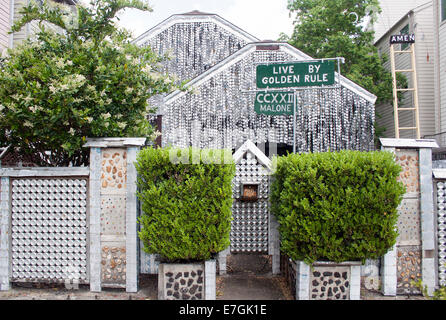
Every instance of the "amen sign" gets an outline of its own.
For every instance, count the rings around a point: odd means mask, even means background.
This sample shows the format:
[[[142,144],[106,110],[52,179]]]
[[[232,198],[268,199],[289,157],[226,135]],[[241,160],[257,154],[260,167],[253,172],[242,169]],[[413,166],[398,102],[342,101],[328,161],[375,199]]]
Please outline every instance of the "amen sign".
[[[335,84],[335,62],[332,60],[325,60],[327,61],[308,62],[281,64],[261,65],[257,66],[256,72],[257,80],[257,88],[281,88],[300,87],[327,86]]]
[[[405,43],[415,43],[415,34],[401,34],[399,35],[392,35],[390,38],[390,44]]]

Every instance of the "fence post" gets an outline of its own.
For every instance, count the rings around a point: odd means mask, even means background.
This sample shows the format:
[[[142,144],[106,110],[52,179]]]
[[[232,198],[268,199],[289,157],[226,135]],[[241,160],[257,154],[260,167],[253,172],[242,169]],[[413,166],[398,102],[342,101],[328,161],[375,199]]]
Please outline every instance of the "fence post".
[[[9,177],[1,177],[1,189],[0,212],[0,291],[6,291],[10,289],[10,276],[11,276],[9,260],[10,248],[9,238],[10,234],[9,230],[10,212],[10,181]]]
[[[432,294],[435,287],[435,231],[433,199],[432,162],[432,148],[437,148],[438,146],[435,140],[395,139],[385,139],[380,139],[383,150],[394,152],[396,161],[403,169],[399,179],[405,186],[407,191],[398,209],[399,213],[398,228],[399,234],[395,247],[383,257],[383,295],[408,294],[417,289],[411,282],[419,278],[428,289],[428,293]]]
[[[146,138],[89,138],[84,146],[91,148],[90,179],[90,285],[91,291],[101,291],[102,287],[125,288],[127,292],[136,292],[138,288],[138,252],[137,219],[136,172],[134,164],[139,148],[145,144]]]

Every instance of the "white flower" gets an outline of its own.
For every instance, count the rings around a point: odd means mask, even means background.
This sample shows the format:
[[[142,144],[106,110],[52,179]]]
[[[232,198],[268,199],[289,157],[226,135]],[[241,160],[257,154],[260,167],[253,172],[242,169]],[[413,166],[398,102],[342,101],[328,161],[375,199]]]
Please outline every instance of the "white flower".
[[[4,110],[5,107],[4,106],[0,104],[0,112]]]
[[[33,97],[32,99],[30,95],[29,95],[26,97],[22,99],[27,103],[31,102],[33,99]]]
[[[117,124],[119,128],[123,129],[128,125],[124,122],[118,122]]]
[[[61,59],[61,58],[57,60],[55,64],[58,68],[63,69],[65,67],[65,63],[63,59]]]
[[[86,117],[87,122],[90,123],[94,120],[93,119],[92,117]]]
[[[29,121],[25,121],[23,125],[26,127],[32,128],[33,126],[33,124]]]
[[[128,87],[127,89],[126,87],[125,93],[127,94],[131,94],[133,92],[133,88],[132,87]]]
[[[69,133],[74,136],[75,134],[75,130],[72,128],[70,128]]]
[[[39,110],[42,110],[42,108],[38,106],[31,106],[33,107],[29,107],[29,110],[34,113]]]
[[[49,89],[54,95],[57,91],[57,87],[56,89],[53,85],[50,85],[49,88]]]
[[[105,113],[107,114],[103,114],[100,116],[104,119],[107,119],[111,117],[111,114],[109,113]]]
[[[152,68],[150,65],[146,65],[143,69],[142,67],[142,71],[145,73],[151,73],[149,72],[153,69]]]
[[[23,98],[23,96],[18,94],[14,94],[16,95],[12,95],[11,98],[13,98],[15,100],[20,102]]]

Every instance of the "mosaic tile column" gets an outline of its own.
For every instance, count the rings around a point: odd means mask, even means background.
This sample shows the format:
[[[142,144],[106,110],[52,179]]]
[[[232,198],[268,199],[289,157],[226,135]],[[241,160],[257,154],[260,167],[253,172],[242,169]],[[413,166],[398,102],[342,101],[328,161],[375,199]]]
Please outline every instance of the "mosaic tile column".
[[[89,139],[85,147],[91,147],[92,161],[90,166],[91,174],[90,188],[94,188],[95,192],[91,192],[91,196],[94,200],[91,205],[90,215],[91,229],[90,259],[91,267],[91,291],[100,291],[102,287],[117,288],[125,288],[127,292],[137,292],[138,275],[137,268],[138,263],[137,256],[138,247],[137,236],[137,210],[136,187],[136,171],[134,163],[138,149],[145,143],[145,139],[131,138],[104,138],[102,139]]]
[[[395,247],[383,258],[383,272],[382,276],[383,286],[384,295],[409,294],[419,294],[419,289],[412,283],[421,280],[431,293],[435,286],[434,242],[435,238],[432,171],[432,148],[438,147],[435,141],[429,140],[395,139],[381,139],[383,149],[395,153],[395,160],[403,169],[398,179],[406,188],[406,193],[398,209],[399,215],[397,226],[399,234]]]

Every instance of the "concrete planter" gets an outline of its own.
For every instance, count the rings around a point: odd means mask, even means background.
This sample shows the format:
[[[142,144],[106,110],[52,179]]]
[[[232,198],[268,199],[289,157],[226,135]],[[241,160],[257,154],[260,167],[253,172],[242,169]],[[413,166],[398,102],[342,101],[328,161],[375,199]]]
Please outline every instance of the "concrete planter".
[[[186,264],[164,263],[160,263],[158,275],[158,300],[215,300],[216,296],[216,264],[215,260],[209,260],[209,261]]]
[[[360,270],[361,262],[345,262],[341,263],[327,262],[315,262],[311,267],[302,261],[295,262],[290,260],[289,263],[293,264],[289,270],[295,271],[295,296],[296,300],[360,300],[360,292],[361,274]]]

